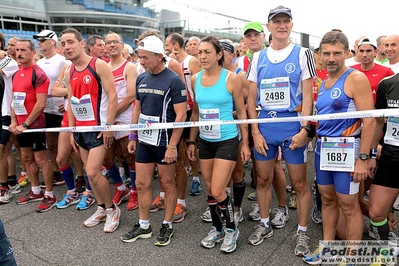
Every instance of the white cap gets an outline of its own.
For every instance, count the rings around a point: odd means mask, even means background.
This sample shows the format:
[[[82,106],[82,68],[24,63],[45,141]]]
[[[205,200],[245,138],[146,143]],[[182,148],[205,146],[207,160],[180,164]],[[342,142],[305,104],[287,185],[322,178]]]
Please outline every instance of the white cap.
[[[48,30],[44,30],[42,31],[38,34],[33,35],[33,38],[36,39],[42,38],[55,40],[56,42],[58,41],[58,37],[56,33],[54,31]]]
[[[359,48],[362,45],[367,44],[373,46],[376,50],[377,48],[377,44],[373,41],[372,41],[367,37],[362,38],[359,42],[358,45]]]
[[[165,58],[166,56],[164,52],[164,45],[162,41],[157,37],[153,35],[146,37],[137,44],[139,44],[138,48],[139,50],[143,50],[159,54],[162,54]]]
[[[133,54],[134,52],[132,46],[131,46],[128,44],[124,43],[124,47],[127,48],[129,54]]]

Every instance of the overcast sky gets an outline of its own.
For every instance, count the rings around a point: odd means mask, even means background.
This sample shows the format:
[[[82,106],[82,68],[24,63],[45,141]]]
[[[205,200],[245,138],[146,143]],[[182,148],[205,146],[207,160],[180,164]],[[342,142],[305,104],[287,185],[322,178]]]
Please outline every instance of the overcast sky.
[[[339,0],[328,1],[304,0],[280,0],[276,1],[256,0],[200,0],[196,1],[180,0],[154,0],[158,6],[164,5],[163,8],[171,6],[173,2],[178,2],[187,3],[216,12],[250,20],[257,20],[263,23],[267,23],[267,15],[271,9],[281,5],[291,8],[292,10],[294,26],[293,30],[321,37],[328,31],[334,28],[342,30],[348,37],[352,45],[357,37],[365,35],[374,39],[381,35],[387,35],[399,33],[399,1],[379,1]]]

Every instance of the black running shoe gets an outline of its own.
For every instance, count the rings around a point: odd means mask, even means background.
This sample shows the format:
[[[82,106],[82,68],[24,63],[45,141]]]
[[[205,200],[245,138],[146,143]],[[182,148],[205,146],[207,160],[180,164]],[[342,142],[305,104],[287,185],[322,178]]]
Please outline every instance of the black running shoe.
[[[156,241],[155,245],[160,246],[165,246],[169,244],[170,244],[171,237],[173,236],[173,228],[168,225],[169,224],[162,224],[162,226],[160,230],[160,234],[157,238],[157,243]]]
[[[128,243],[133,242],[140,238],[146,239],[144,238],[149,238],[152,236],[152,232],[151,225],[146,229],[141,228],[139,223],[136,223],[130,231],[122,236],[120,237],[121,241]]]

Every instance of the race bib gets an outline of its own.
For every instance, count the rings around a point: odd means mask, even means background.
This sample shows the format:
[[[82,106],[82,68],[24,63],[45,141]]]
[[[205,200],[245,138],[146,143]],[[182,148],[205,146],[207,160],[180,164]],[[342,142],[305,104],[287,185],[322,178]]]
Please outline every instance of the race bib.
[[[79,99],[73,96],[71,98],[71,105],[72,111],[75,117],[78,121],[90,121],[94,120],[94,113],[92,105],[92,102],[89,94],[85,94],[87,95],[84,95]]]
[[[47,95],[46,103],[46,107],[45,107],[44,111],[53,111],[54,109],[54,103],[53,99],[51,95]]]
[[[387,123],[387,127],[386,132],[384,138],[384,143],[387,144],[397,146],[399,146],[399,117],[394,116],[390,116],[392,117],[389,117]]]
[[[139,141],[144,142],[151,145],[158,146],[159,144],[159,138],[160,130],[152,129],[147,129],[143,130],[139,130],[138,133],[138,137]],[[146,124],[159,123],[159,117],[157,116],[149,116],[141,114],[140,114],[138,123],[141,124]]]
[[[355,148],[354,137],[322,137],[321,140],[320,170],[331,171],[350,172],[354,172],[355,154]]]
[[[12,102],[12,108],[14,109],[14,113],[17,115],[26,115],[27,113],[27,111],[24,104],[26,97],[26,93],[24,92],[14,92],[14,94]]]
[[[278,77],[280,78],[264,79],[261,80],[260,91],[260,100],[261,106],[265,108],[271,109],[290,108],[290,92],[289,77]]]
[[[204,138],[213,139],[219,139],[221,138],[220,125],[206,125],[204,126],[200,126],[199,129],[200,133]],[[219,109],[199,109],[199,121],[218,121],[220,120],[220,116]]]

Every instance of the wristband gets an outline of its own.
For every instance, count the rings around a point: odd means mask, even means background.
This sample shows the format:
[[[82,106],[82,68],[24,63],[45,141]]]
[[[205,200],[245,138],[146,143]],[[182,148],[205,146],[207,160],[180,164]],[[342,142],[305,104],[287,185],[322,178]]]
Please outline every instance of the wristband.
[[[196,145],[196,142],[191,140],[189,140],[186,142],[186,146],[195,145]]]
[[[128,139],[130,141],[137,141],[138,139],[138,135],[134,133],[130,133]]]
[[[369,154],[370,158],[374,159],[378,158],[377,157],[378,152],[377,149],[371,149],[370,152],[370,156]]]
[[[106,123],[107,126],[112,126],[114,124],[112,123]]]
[[[309,126],[302,126],[301,125],[300,130],[304,129],[308,132],[306,133],[310,133],[311,129],[311,127]]]
[[[167,144],[167,148],[174,149],[176,149],[176,146],[168,145]]]

